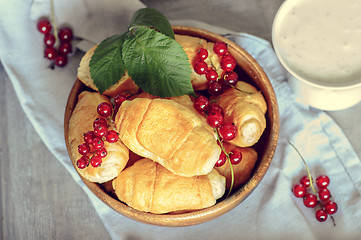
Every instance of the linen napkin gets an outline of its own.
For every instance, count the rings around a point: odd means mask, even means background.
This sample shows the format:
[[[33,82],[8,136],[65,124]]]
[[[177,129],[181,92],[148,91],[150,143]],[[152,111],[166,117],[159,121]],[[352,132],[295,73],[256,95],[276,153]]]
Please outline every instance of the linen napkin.
[[[36,23],[39,17],[49,14],[49,1],[34,0],[30,1],[13,0],[0,2],[0,59],[12,83],[24,111],[37,132],[48,148],[70,173],[76,182],[83,188],[113,239],[291,239],[359,239],[361,235],[360,225],[361,219],[361,163],[342,131],[326,113],[310,108],[294,96],[287,83],[287,75],[274,53],[270,43],[255,36],[243,33],[236,33],[195,21],[172,21],[173,24],[184,24],[207,29],[224,35],[248,51],[263,67],[273,86],[279,103],[280,119],[280,134],[278,146],[273,160],[266,175],[254,192],[237,207],[220,217],[206,223],[187,227],[160,227],[137,222],[120,215],[98,199],[87,188],[75,171],[67,154],[63,134],[63,123],[66,101],[75,79],[78,65],[83,53],[79,50],[70,58],[67,67],[52,70],[47,67],[48,61],[39,56],[42,52],[42,35],[36,32]],[[84,39],[76,45],[84,51],[90,46],[115,33],[123,32],[134,11],[145,5],[137,1],[125,0],[119,1],[59,0],[54,2],[56,10],[56,21],[61,24],[71,24],[77,37]],[[339,207],[338,212],[334,215],[336,226],[330,221],[319,223],[314,219],[314,210],[304,207],[301,200],[292,196],[291,188],[306,172],[304,165],[294,149],[289,146],[288,141],[292,142],[298,149],[306,160],[313,176],[326,173],[331,179],[330,189]]]

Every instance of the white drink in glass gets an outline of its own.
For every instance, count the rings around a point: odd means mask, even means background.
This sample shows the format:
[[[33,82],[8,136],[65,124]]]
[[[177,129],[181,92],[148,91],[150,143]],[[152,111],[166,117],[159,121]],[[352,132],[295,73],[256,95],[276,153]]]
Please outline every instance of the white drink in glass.
[[[354,88],[361,85],[361,0],[286,0],[281,6],[277,13],[273,24],[272,35],[272,39],[275,50],[281,62],[288,71],[296,78],[308,83],[313,86],[327,88],[328,95],[335,97],[338,93],[332,90],[339,88]],[[361,86],[358,90],[361,96]],[[356,103],[360,100],[355,99]]]

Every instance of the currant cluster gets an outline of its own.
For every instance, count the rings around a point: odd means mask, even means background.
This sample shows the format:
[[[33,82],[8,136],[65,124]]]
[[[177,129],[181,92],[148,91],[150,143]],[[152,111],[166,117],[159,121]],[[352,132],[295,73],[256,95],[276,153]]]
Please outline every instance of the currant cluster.
[[[318,189],[317,193],[312,185],[313,181],[312,182],[308,176],[303,176],[300,180],[300,182],[294,185],[292,189],[294,196],[298,198],[303,198],[303,202],[306,207],[313,208],[319,206],[318,210],[316,210],[315,215],[316,219],[321,222],[326,221],[328,217],[337,212],[338,208],[337,204],[331,200],[331,194],[328,188],[330,181],[329,177],[325,175],[321,175],[316,178],[316,184]],[[314,192],[312,193],[307,190],[312,188]]]
[[[195,99],[194,103],[194,107],[197,111],[206,116],[207,122],[212,128],[216,129],[221,141],[229,141],[234,139],[236,135],[237,130],[233,123],[225,122],[224,119],[224,113],[222,107],[219,105],[214,103],[210,103],[209,99],[202,95]],[[232,164],[238,164],[242,159],[242,155],[240,151],[234,148],[228,155]],[[218,160],[214,166],[219,167],[225,164],[227,157],[226,152],[222,151]]]
[[[77,166],[79,169],[83,169],[89,165],[89,163],[94,167],[100,166],[102,162],[102,158],[107,157],[107,151],[104,145],[104,141],[111,143],[117,142],[119,138],[118,133],[114,130],[108,130],[108,121],[111,117],[113,112],[113,107],[110,103],[106,102],[101,102],[97,107],[97,112],[100,116],[94,120],[93,125],[93,130],[84,133],[84,142],[78,146],[78,152],[83,156],[77,160]]]
[[[43,18],[38,21],[37,26],[38,31],[44,35],[44,42],[45,46],[44,55],[47,59],[54,61],[54,64],[60,67],[62,67],[66,65],[68,61],[67,55],[72,52],[72,46],[71,42],[73,38],[73,30],[68,27],[61,28],[58,33],[54,32],[50,21],[46,18]],[[61,41],[58,45],[57,40]]]
[[[221,73],[217,72],[217,69],[215,69],[213,63],[209,66],[205,61],[208,57],[209,53],[206,49],[202,48],[198,50],[193,68],[196,73],[200,75],[204,75],[208,81],[208,90],[209,94],[216,96],[222,93],[227,87],[236,85],[238,81],[238,75],[234,70],[237,64],[235,59],[228,51],[228,46],[223,42],[216,42],[214,45],[213,50],[220,58]]]

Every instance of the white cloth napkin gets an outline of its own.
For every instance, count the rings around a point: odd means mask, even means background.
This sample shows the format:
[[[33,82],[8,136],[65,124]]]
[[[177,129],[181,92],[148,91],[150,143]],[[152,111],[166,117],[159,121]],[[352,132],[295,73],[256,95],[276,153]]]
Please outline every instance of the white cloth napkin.
[[[49,1],[36,0],[32,1],[13,0],[0,2],[0,59],[11,81],[25,113],[48,148],[72,175],[74,179],[86,192],[112,238],[117,239],[335,239],[360,239],[361,233],[361,163],[342,131],[326,113],[309,108],[294,97],[287,83],[286,72],[279,63],[269,42],[254,36],[242,33],[236,34],[229,31],[193,21],[179,22],[172,23],[199,26],[223,34],[231,33],[226,36],[247,50],[263,67],[273,86],[278,99],[280,115],[280,135],[278,147],[273,160],[267,173],[255,191],[237,207],[224,215],[209,222],[194,226],[173,228],[148,225],[131,220],[117,213],[94,196],[81,181],[71,163],[66,150],[63,134],[64,111],[68,95],[76,77],[76,73],[82,52],[74,54],[65,68],[48,69],[48,60],[41,57],[43,47],[41,34],[36,31],[36,22],[40,16],[49,15]],[[128,0],[116,1],[108,0],[102,1],[80,0],[59,0],[55,2],[57,24],[69,24],[73,27],[75,35],[87,41],[79,44],[83,48],[97,42],[114,33],[123,32],[133,12],[144,5],[139,2]],[[292,196],[291,188],[306,172],[304,165],[294,149],[289,146],[288,140],[295,144],[306,160],[313,175],[326,174],[331,178],[330,188],[334,199],[338,204],[339,210],[334,216],[337,226],[333,226],[331,220],[324,223],[317,222],[314,217],[314,210],[304,207],[301,200]]]

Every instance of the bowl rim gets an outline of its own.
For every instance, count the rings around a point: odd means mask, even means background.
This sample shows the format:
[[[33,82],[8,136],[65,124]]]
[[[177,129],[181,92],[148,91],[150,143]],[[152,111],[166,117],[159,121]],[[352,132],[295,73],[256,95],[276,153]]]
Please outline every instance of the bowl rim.
[[[245,198],[249,196],[258,185],[266,173],[274,155],[277,146],[279,133],[279,116],[277,100],[272,86],[267,76],[263,70],[253,57],[242,48],[230,40],[218,34],[202,29],[193,27],[173,25],[174,33],[200,37],[213,42],[222,41],[228,44],[230,52],[233,56],[235,52],[240,55],[245,64],[254,68],[248,69],[247,74],[253,79],[260,83],[263,88],[261,91],[265,98],[267,103],[268,127],[271,127],[267,142],[267,146],[264,150],[261,158],[258,159],[258,164],[251,177],[244,185],[235,191],[228,197],[207,208],[184,213],[166,214],[155,214],[139,211],[130,207],[109,195],[96,183],[91,182],[84,178],[78,173],[85,185],[101,200],[120,214],[136,221],[153,225],[174,227],[189,226],[206,222],[218,217],[228,212],[240,204]],[[64,136],[68,153],[70,159],[70,145],[68,141],[68,123],[77,101],[78,94],[87,88],[78,78],[72,88],[67,101],[64,117]],[[75,163],[71,161],[76,171],[78,172]],[[241,66],[238,60],[237,65]]]

